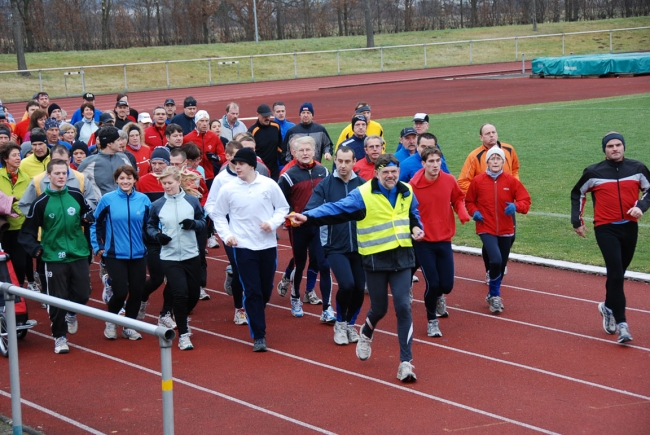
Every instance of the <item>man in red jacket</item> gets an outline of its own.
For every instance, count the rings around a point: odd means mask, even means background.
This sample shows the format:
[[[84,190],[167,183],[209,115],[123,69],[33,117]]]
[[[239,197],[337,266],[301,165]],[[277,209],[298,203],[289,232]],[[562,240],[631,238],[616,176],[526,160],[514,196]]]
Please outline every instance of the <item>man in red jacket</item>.
[[[191,142],[195,143],[202,151],[202,159],[201,164],[205,171],[205,175],[206,183],[209,189],[215,176],[219,171],[221,164],[226,162],[225,151],[224,147],[219,137],[209,129],[209,114],[206,110],[201,110],[196,113],[194,120],[196,125],[195,129],[184,137],[183,144]]]
[[[599,303],[598,308],[603,318],[603,327],[608,334],[614,334],[618,331],[618,343],[625,343],[632,340],[625,314],[624,274],[633,258],[638,236],[638,220],[650,207],[650,171],[642,162],[624,158],[625,148],[625,141],[622,135],[616,132],[609,132],[602,140],[602,146],[606,159],[585,169],[581,178],[571,192],[572,213],[571,220],[575,231],[580,237],[585,237],[586,231],[583,215],[587,192],[591,192],[594,205],[594,229],[596,240],[604,258],[607,273],[605,302]],[[643,196],[639,200],[639,192]]]
[[[167,123],[166,124],[167,117],[165,107],[159,106],[153,110],[153,119],[154,123],[144,131],[145,139],[146,144],[153,148],[166,145],[167,141],[165,134]]]
[[[426,287],[424,298],[428,322],[427,335],[431,337],[442,337],[437,317],[448,317],[445,294],[449,294],[454,286],[454,262],[451,241],[455,233],[455,225],[454,210],[463,224],[471,220],[465,208],[464,195],[454,177],[441,171],[442,153],[437,147],[426,147],[421,155],[424,166],[409,182],[418,201],[418,208],[425,236],[423,240],[414,242],[415,253],[425,278]]]

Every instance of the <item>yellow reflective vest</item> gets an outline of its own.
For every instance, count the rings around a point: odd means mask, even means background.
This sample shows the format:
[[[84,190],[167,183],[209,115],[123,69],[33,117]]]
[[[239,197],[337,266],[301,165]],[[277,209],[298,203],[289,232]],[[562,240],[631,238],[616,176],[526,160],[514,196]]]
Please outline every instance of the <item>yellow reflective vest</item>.
[[[372,182],[367,182],[358,188],[364,202],[366,210],[366,217],[362,220],[357,222],[357,230],[358,252],[362,255],[370,255],[391,250],[400,247],[412,247],[409,214],[413,196],[412,186],[405,184],[411,193],[406,197],[398,193],[396,204],[394,209],[384,194],[372,192]]]

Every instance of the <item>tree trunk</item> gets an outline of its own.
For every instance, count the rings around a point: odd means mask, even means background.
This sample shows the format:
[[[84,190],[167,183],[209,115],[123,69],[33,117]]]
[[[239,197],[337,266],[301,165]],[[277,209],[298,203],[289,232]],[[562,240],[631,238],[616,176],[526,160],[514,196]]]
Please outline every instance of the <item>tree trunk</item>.
[[[12,27],[15,50],[17,58],[17,70],[26,70],[27,68],[25,56],[25,50],[23,36],[22,21],[19,16],[17,0],[11,0],[11,20],[13,23]],[[19,74],[25,77],[30,76],[30,72],[24,72]]]
[[[371,48],[374,47],[374,38],[372,18],[371,0],[365,0],[365,28],[367,40],[367,48]]]
[[[405,0],[404,3],[404,31],[408,31],[407,32],[412,30],[412,0]]]
[[[157,17],[158,33],[158,44],[167,45],[167,42],[165,37],[164,22],[160,6],[160,0],[155,0],[156,13]]]
[[[277,34],[277,38],[278,40],[282,40],[284,39],[283,16],[283,7],[282,0],[277,0],[276,9],[276,20]]]
[[[103,49],[108,49],[110,45],[110,39],[109,22],[111,7],[111,0],[102,0],[101,3],[102,14],[101,19],[101,41]]]

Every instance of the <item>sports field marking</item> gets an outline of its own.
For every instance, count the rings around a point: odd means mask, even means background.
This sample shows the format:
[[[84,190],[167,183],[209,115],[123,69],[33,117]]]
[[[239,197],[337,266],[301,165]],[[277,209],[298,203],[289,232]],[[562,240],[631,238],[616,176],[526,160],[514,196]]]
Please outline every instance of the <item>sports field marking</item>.
[[[21,398],[21,403],[58,419],[63,421],[71,425],[95,435],[105,435],[105,433],[92,428],[84,424],[65,416],[48,409],[28,400]],[[0,395],[11,398],[11,394],[0,389]],[[37,332],[34,332],[38,335],[44,335]]]
[[[174,382],[224,399],[286,421],[323,434],[332,435],[336,435],[336,433],[327,430],[278,413],[228,395],[201,386],[175,377],[172,377]],[[148,368],[89,348],[69,342],[68,346],[79,349],[100,357],[152,374],[158,377],[163,376],[160,372]],[[32,330],[33,334],[49,340],[55,340],[51,336]],[[235,340],[252,346],[252,344],[241,340],[233,339]],[[103,433],[95,431],[96,434],[103,435]],[[198,328],[192,327],[192,330],[199,330]]]

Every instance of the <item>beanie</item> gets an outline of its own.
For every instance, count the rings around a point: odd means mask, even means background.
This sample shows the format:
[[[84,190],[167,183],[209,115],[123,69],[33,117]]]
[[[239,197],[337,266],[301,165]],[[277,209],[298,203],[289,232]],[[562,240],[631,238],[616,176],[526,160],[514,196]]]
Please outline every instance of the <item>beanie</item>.
[[[70,152],[71,156],[76,150],[81,150],[85,152],[85,153],[87,157],[89,153],[88,146],[82,141],[76,141],[71,147]]]
[[[105,126],[96,131],[96,136],[99,141],[100,145],[104,147],[110,143],[115,142],[120,136],[119,131],[116,127],[112,126]]]
[[[47,143],[47,137],[42,129],[38,128],[40,129],[33,129],[31,132],[30,136],[30,140],[32,143],[36,142],[40,142]]]
[[[31,141],[27,141],[29,142],[23,142],[21,145],[21,157],[24,158],[25,158],[26,154],[32,151],[32,148]]]
[[[210,119],[208,112],[204,110],[198,110],[194,118],[195,123],[202,119]]]
[[[313,116],[315,115],[314,110],[312,103],[308,102],[304,102],[300,107],[299,114],[303,112],[304,111],[309,111],[312,115]]]
[[[48,130],[51,128],[58,128],[59,126],[58,122],[56,119],[52,118],[48,118],[45,122],[44,130]]]
[[[197,106],[197,102],[195,98],[191,96],[189,96],[184,99],[184,108],[191,107],[195,107]]]
[[[163,146],[159,146],[159,147],[154,148],[150,158],[150,162],[152,162],[156,160],[162,161],[168,165],[170,165],[170,152],[168,148]]]
[[[61,110],[61,108],[58,104],[54,103],[51,103],[47,110],[48,112],[48,116],[51,116],[52,112],[57,109],[60,110]]]
[[[618,139],[623,143],[624,149],[625,151],[625,141],[623,137],[620,133],[615,132],[611,132],[609,133],[603,137],[602,142],[602,149],[604,153],[605,151],[606,145],[609,141],[614,139]]]
[[[255,153],[252,148],[243,148],[238,150],[234,157],[232,158],[231,162],[242,162],[246,163],[256,169],[257,163],[257,157]]]
[[[10,127],[5,124],[0,124],[0,135],[5,135],[9,137],[11,137],[11,131]]]
[[[362,115],[355,115],[352,117],[351,124],[352,128],[354,128],[355,124],[360,121],[366,123],[367,126],[367,119]]]
[[[499,155],[502,159],[504,163],[505,161],[505,155],[503,151],[499,146],[496,145],[494,146],[488,150],[486,157],[486,162],[489,161],[490,157],[495,154]]]

